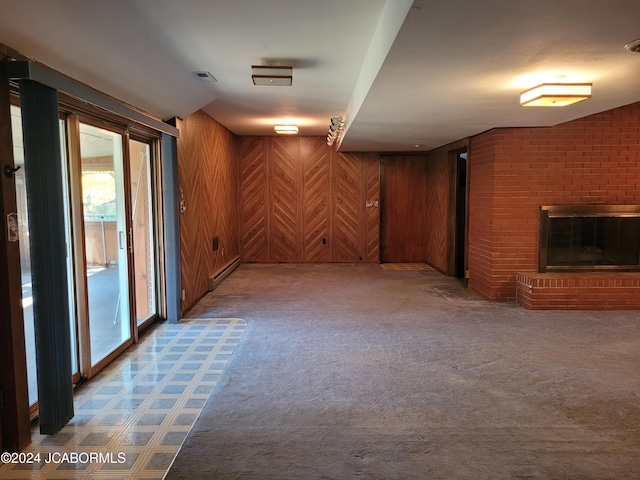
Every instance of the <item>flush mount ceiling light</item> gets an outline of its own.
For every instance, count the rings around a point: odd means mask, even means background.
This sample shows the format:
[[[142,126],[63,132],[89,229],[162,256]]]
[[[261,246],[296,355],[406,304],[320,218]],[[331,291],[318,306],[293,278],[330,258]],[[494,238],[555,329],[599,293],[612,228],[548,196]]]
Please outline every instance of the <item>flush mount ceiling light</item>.
[[[548,106],[557,107],[569,105],[590,98],[592,84],[558,84],[543,84],[521,93],[520,102],[522,106]]]
[[[252,78],[254,85],[275,86],[292,86],[292,66],[253,66],[252,68]]]
[[[298,133],[298,127],[294,125],[276,125],[275,124],[274,129],[277,134],[284,134],[293,135]]]
[[[637,39],[625,45],[625,49],[630,50],[628,51],[640,53],[640,39]]]

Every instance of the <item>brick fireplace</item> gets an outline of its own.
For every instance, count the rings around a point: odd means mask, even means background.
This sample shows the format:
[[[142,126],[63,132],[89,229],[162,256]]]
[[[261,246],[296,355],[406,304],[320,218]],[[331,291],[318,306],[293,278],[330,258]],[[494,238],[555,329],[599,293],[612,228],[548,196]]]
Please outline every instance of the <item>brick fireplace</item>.
[[[601,272],[628,271],[640,271],[640,205],[581,205],[577,206],[541,206],[540,225],[539,272],[578,272],[597,271]]]
[[[517,301],[530,308],[640,309],[640,272],[611,272],[601,266],[583,266],[569,272],[551,268],[540,272],[541,205],[572,208],[640,205],[640,102],[550,127],[534,128],[503,128],[490,130],[471,139],[469,149],[469,248],[468,265],[469,287],[488,300]],[[556,289],[532,303],[524,293],[529,289],[533,292],[540,288]]]

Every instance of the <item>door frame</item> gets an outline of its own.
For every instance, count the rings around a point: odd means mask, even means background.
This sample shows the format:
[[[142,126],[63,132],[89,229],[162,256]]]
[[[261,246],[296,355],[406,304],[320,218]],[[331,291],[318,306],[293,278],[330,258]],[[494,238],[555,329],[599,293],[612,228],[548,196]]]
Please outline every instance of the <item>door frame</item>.
[[[464,191],[460,191],[460,181],[462,173],[460,166],[461,155],[468,154],[468,147],[464,147],[449,151],[450,181],[448,228],[449,235],[448,275],[461,279],[466,287],[468,281],[466,273],[468,268],[468,217],[469,179],[468,156],[465,162],[465,173]],[[462,269],[462,275],[458,274]]]
[[[154,288],[156,292],[156,312],[137,326],[137,314],[133,319],[136,324],[134,331],[134,342],[138,343],[139,337],[161,317],[167,317],[163,315],[164,303],[161,299],[165,298],[163,250],[162,238],[164,237],[161,230],[162,222],[162,209],[152,208],[152,220],[153,224],[151,240],[155,248],[155,256],[154,261],[155,269]],[[160,143],[158,139],[143,135],[127,128],[127,149],[131,140],[149,145],[150,167],[148,174],[150,178],[150,200],[154,206],[161,205],[163,201],[162,190],[162,168],[160,160]],[[135,261],[135,242],[131,244],[131,262]],[[135,278],[135,262],[131,272]],[[135,303],[135,290],[132,295]]]
[[[86,258],[85,228],[82,192],[82,161],[80,145],[80,123],[112,131],[121,135],[123,158],[123,179],[125,191],[124,199],[125,231],[130,232],[131,227],[130,210],[130,200],[126,189],[130,180],[127,172],[128,144],[128,134],[127,129],[106,121],[74,112],[67,114],[67,137],[69,144],[68,160],[69,164],[69,190],[71,208],[72,242],[73,247],[74,283],[77,310],[76,312],[78,364],[81,381],[86,381],[94,376],[137,341],[134,337],[134,328],[135,306],[132,301],[132,273],[131,269],[132,251],[129,234],[125,234],[127,255],[127,299],[129,303],[129,312],[130,338],[94,365],[92,364],[90,342],[91,337],[89,311],[89,300],[86,271],[87,267]]]
[[[0,230],[0,315],[7,322],[0,322],[0,363],[3,367],[0,371],[0,399],[3,407],[0,411],[0,446],[3,451],[22,451],[30,444],[32,419],[30,413],[28,390],[24,322],[21,285],[19,242],[8,241],[7,215],[17,212],[15,180],[4,175],[4,166],[15,167],[11,126],[11,97],[20,97],[16,80],[9,80],[4,69],[0,69],[0,213],[2,226]],[[89,102],[80,99],[93,92],[72,80],[56,77],[55,88],[74,92],[74,98],[58,89],[58,112],[63,113],[88,114],[94,119],[109,120],[127,131],[136,132],[153,143],[155,153],[153,169],[154,174],[153,185],[156,189],[153,193],[155,221],[154,234],[156,261],[157,314],[155,320],[166,319],[168,314],[166,269],[167,262],[162,217],[165,207],[162,187],[168,180],[172,184],[174,180],[161,177],[164,173],[163,154],[171,155],[166,146],[171,144],[164,139],[173,139],[174,145],[178,130],[129,108],[123,104],[121,109],[112,110],[95,107]],[[29,60],[13,52],[0,52],[0,61],[12,57],[25,63]],[[138,332],[156,322],[151,321],[139,327]],[[104,97],[109,105],[116,104],[110,99]],[[67,156],[70,147],[67,143]]]
[[[22,306],[19,242],[9,241],[7,221],[9,215],[17,212],[15,180],[4,174],[4,167],[15,168],[11,124],[11,88],[8,80],[0,68],[0,126],[0,157],[2,161],[0,165],[0,210],[2,227],[0,227],[0,315],[9,321],[0,322],[0,364],[4,366],[0,370],[0,393],[3,407],[0,411],[0,433],[2,451],[18,451],[25,448],[31,441],[31,431],[27,377],[26,354],[24,338],[24,320]]]

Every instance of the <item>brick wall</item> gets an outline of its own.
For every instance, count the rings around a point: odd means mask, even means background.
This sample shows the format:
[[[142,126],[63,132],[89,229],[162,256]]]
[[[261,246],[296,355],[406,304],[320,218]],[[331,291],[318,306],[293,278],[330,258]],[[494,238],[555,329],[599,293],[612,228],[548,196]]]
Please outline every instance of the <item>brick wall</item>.
[[[600,310],[607,310],[611,309],[622,310],[640,309],[640,274],[628,272],[613,273],[609,272],[593,272],[589,273],[517,273],[517,302],[529,309]]]
[[[516,273],[537,271],[539,234],[539,206],[544,205],[640,204],[640,102],[551,127],[539,128],[513,128],[495,129],[471,138],[469,152],[469,288],[490,300],[513,301],[516,296]]]

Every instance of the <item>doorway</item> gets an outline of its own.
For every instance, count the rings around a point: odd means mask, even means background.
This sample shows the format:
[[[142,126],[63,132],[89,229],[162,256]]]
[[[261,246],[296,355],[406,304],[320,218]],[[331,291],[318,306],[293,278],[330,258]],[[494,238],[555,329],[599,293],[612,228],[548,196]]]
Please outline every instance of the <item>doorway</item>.
[[[91,118],[69,112],[60,115],[60,130],[65,222],[69,312],[72,361],[70,372],[75,385],[93,376],[137,340],[139,332],[151,325],[158,317],[159,307],[158,248],[156,182],[157,139]],[[38,400],[35,335],[29,245],[28,198],[24,173],[30,163],[23,153],[20,105],[17,96],[11,107],[15,165],[22,167],[16,173],[16,191],[20,237],[20,260],[22,275],[22,293],[29,399],[33,416],[37,416]]]
[[[426,156],[382,156],[381,161],[381,263],[424,263],[426,258],[426,246],[425,213],[427,200],[426,167]]]
[[[455,159],[455,177],[454,181],[455,193],[455,220],[454,235],[455,239],[454,246],[454,278],[465,279],[465,255],[467,212],[467,153],[465,149],[464,151],[456,152]]]

